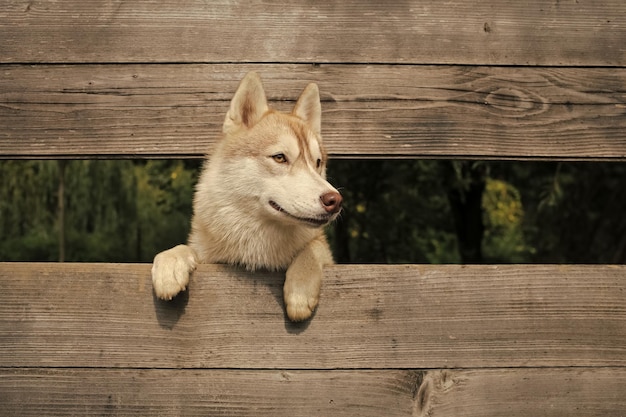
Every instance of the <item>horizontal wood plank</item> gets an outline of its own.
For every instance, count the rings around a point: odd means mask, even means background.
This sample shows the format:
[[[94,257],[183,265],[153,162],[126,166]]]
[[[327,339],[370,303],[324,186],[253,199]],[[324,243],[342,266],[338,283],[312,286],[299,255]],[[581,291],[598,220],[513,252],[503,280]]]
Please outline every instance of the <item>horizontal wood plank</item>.
[[[191,416],[219,415],[224,416],[381,416],[512,416],[619,416],[626,407],[626,372],[624,368],[453,370],[423,372],[410,370],[365,370],[315,371],[249,370],[53,369],[1,368],[0,373],[0,403],[6,415],[39,417],[60,415]]]
[[[621,0],[596,2],[490,1],[327,2],[195,1],[122,2],[86,0],[44,2],[9,0],[0,11],[0,158],[196,158],[210,152],[218,136],[227,105],[242,75],[251,69],[261,73],[272,105],[288,110],[307,81],[321,86],[324,136],[332,157],[570,160],[626,160],[626,3]],[[619,416],[626,408],[626,265],[338,265],[327,268],[321,303],[312,320],[294,325],[284,317],[281,273],[251,273],[227,266],[201,265],[188,290],[171,302],[158,301],[152,293],[149,264],[90,264],[0,263],[0,405],[3,414],[21,416],[83,415],[370,416]]]
[[[289,323],[283,311],[281,274],[251,273],[220,265],[202,265],[193,277],[189,290],[170,303],[153,298],[149,264],[88,264],[0,263],[0,366],[49,367],[76,367],[232,368],[281,369],[490,367],[535,366],[626,366],[626,266],[489,265],[485,266],[371,265],[339,265],[327,268],[319,310],[311,321],[300,324]]]
[[[351,371],[332,372],[270,371],[169,370],[109,370],[75,369],[70,370],[0,369],[0,403],[6,415],[39,417],[64,415],[185,416],[313,416],[411,416],[413,396],[420,373],[408,371],[359,372]]]
[[[626,4],[621,0],[549,2],[538,0],[515,2],[504,0],[407,1],[397,2],[346,1],[302,2],[163,0],[156,2],[123,2],[95,0],[68,0],[49,2],[30,2],[7,0],[0,11],[0,63],[133,62],[293,62],[348,63],[360,62],[457,64],[622,66],[626,64]]]
[[[492,416],[551,416],[555,417],[570,416],[621,416],[626,408],[626,369],[609,369],[528,369],[468,370],[464,371],[448,370],[427,372],[418,392],[414,416],[444,417],[461,416],[467,417]]]
[[[100,65],[39,66],[8,65],[3,67],[3,76],[0,80],[0,158],[73,158],[202,157],[219,137],[225,111],[239,81],[248,70],[260,71],[273,106],[288,111],[306,83],[315,81],[320,85],[323,104],[323,131],[328,151],[335,157],[420,157],[424,158],[626,160],[626,94],[626,69],[401,66],[367,65]]]

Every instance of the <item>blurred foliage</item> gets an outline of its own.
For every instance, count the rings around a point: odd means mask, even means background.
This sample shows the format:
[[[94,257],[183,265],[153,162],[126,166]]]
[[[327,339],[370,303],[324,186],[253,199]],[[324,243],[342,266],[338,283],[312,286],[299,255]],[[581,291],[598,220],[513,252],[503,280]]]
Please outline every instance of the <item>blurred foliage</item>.
[[[453,221],[450,215],[441,164],[435,161],[411,160],[374,160],[370,161],[343,160],[330,162],[328,178],[344,195],[344,209],[330,234],[333,243],[336,260],[343,263],[454,263],[460,260],[457,249]]]
[[[474,261],[512,263],[538,262],[555,263],[626,263],[626,199],[622,196],[626,186],[626,163],[552,163],[445,161],[429,160],[333,160],[329,166],[328,178],[344,195],[344,212],[328,230],[337,262],[372,263],[457,263]],[[185,241],[189,229],[194,186],[201,164],[199,160],[104,161],[100,160],[65,162],[64,201],[65,261],[150,262],[157,252]],[[59,259],[59,186],[61,161],[1,161],[0,171],[0,260],[54,261]]]
[[[535,251],[526,240],[523,228],[524,212],[520,192],[512,185],[504,181],[490,178],[486,182],[486,187],[482,200],[485,229],[483,244],[483,251],[486,258],[493,262],[502,262],[517,263],[528,262]]]
[[[197,163],[186,164],[182,161],[67,161],[65,171],[65,261],[107,261],[112,262],[151,261],[155,253],[186,240],[192,204],[193,184],[197,170]],[[59,258],[58,186],[59,178],[59,164],[55,161],[5,161],[0,166],[0,175],[3,179],[0,191],[0,260],[23,260],[54,261]]]

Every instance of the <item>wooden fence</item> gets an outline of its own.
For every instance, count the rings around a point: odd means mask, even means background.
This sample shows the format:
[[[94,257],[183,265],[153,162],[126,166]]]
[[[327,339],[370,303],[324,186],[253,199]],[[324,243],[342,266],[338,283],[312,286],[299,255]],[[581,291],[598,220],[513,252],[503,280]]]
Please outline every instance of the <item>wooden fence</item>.
[[[190,1],[124,2],[108,0],[8,1],[0,9],[0,159],[144,158],[199,157],[212,147],[236,84],[249,69],[261,73],[273,106],[287,109],[309,80],[321,87],[324,138],[332,158],[420,158],[613,161],[626,161],[626,4],[623,0],[581,1],[326,1]],[[287,321],[282,309],[281,274],[250,273],[226,266],[204,265],[195,273],[189,291],[168,304],[152,296],[149,264],[104,264],[0,263],[0,414],[23,416],[73,415],[260,416],[626,416],[626,265],[337,265],[326,269],[321,302],[313,320],[298,325]]]

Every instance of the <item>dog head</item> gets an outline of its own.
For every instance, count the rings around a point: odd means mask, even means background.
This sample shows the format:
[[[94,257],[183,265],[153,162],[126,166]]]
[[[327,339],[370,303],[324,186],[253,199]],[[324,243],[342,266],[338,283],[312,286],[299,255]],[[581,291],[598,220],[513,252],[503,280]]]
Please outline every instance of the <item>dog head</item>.
[[[256,73],[249,73],[242,81],[230,104],[223,126],[224,140],[223,145],[224,159],[238,161],[222,166],[223,172],[231,189],[246,200],[253,210],[261,215],[283,223],[317,227],[325,225],[336,218],[341,210],[342,198],[338,191],[326,180],[326,164],[327,156],[323,147],[321,132],[321,107],[318,86],[312,83],[305,88],[296,103],[291,113],[282,113],[269,108],[261,81]]]

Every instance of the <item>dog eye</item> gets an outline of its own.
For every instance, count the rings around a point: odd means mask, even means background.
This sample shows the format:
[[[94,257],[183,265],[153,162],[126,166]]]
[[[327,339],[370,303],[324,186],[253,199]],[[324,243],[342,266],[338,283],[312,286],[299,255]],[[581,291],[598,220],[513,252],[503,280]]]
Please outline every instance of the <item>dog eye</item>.
[[[282,153],[277,153],[279,154],[272,155],[273,160],[278,163],[286,163],[287,161],[287,160],[286,156]]]
[[[317,166],[318,170],[320,168],[322,164],[322,160],[321,159],[317,159]]]

